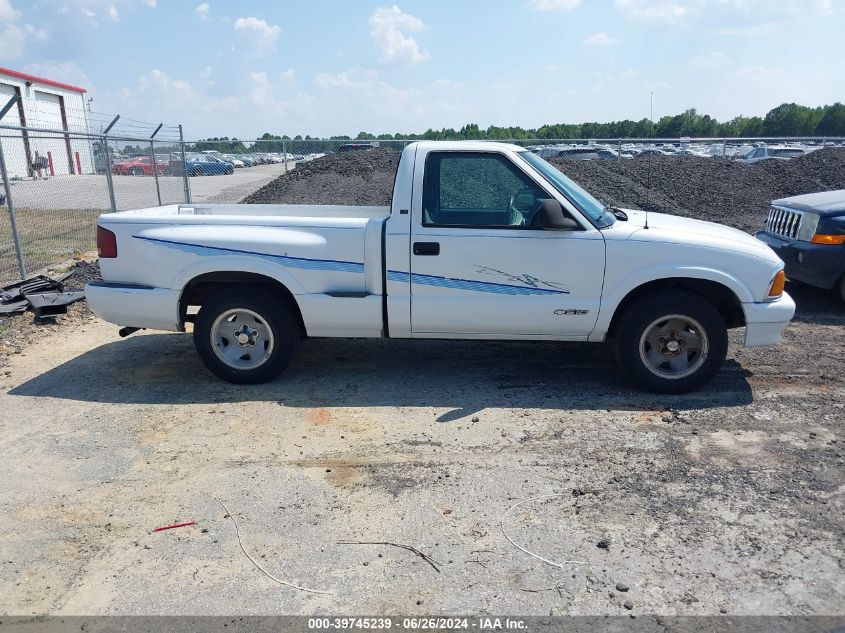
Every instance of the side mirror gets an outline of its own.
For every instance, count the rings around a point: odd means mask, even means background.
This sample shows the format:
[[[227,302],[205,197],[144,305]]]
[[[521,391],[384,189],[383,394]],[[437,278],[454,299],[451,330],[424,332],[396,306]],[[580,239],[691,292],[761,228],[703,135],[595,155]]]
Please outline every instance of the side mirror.
[[[539,228],[547,230],[576,230],[580,227],[575,221],[564,214],[563,209],[559,202],[553,199],[545,199],[534,217],[532,224],[533,228]]]

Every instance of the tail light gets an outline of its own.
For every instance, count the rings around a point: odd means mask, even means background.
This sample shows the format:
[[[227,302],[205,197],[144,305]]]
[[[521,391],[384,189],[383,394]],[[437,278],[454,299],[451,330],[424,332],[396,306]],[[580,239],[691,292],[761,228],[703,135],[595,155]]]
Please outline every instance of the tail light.
[[[97,244],[98,254],[100,258],[117,258],[117,250],[116,237],[114,233],[100,226],[97,226]]]

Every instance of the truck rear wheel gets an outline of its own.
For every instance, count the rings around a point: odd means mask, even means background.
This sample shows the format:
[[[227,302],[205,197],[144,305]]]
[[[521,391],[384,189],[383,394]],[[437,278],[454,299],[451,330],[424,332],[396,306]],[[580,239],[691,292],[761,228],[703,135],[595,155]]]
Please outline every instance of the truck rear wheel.
[[[286,368],[293,356],[300,337],[299,321],[290,306],[275,294],[256,285],[222,290],[212,296],[201,308],[195,321],[194,340],[198,354],[208,369],[217,376],[229,382],[239,384],[260,384],[274,379]]]
[[[650,392],[677,394],[693,391],[710,381],[719,370],[726,356],[728,343],[726,326],[721,316],[714,306],[698,295],[684,292],[667,292],[642,298],[627,308],[620,318],[614,343],[617,362],[627,377]]]

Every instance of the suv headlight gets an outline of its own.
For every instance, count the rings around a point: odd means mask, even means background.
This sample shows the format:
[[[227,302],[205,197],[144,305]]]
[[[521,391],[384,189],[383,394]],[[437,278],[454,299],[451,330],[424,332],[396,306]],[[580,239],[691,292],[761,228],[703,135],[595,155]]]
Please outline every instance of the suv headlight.
[[[803,212],[797,236],[798,241],[811,242],[818,226],[819,222],[819,215],[811,212]]]

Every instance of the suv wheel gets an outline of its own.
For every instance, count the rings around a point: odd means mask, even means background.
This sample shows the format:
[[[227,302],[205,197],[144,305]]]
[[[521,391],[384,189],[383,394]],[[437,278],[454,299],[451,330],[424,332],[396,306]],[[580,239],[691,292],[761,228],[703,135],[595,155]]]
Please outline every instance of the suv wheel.
[[[684,292],[667,292],[642,298],[627,308],[620,318],[614,343],[616,359],[626,376],[649,391],[676,394],[692,391],[709,382],[720,368],[726,356],[728,343],[726,325],[714,306],[700,296]]]
[[[211,297],[201,308],[195,321],[194,340],[197,351],[207,368],[217,376],[229,382],[240,384],[258,384],[272,380],[284,370],[292,358],[301,333],[299,320],[290,306],[275,294],[261,287],[250,286],[224,289]]]

